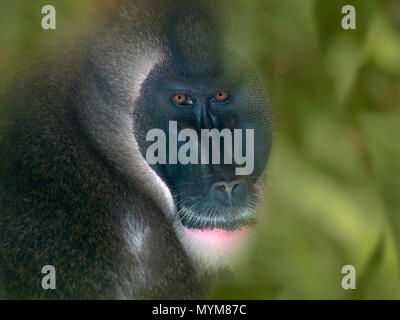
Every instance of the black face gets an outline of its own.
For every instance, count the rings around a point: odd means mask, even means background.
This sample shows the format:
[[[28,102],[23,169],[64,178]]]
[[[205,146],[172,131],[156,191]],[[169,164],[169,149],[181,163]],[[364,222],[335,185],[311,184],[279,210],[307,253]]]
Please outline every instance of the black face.
[[[264,93],[257,85],[257,81],[242,72],[226,72],[194,74],[183,74],[172,65],[165,64],[156,67],[143,84],[141,95],[134,113],[136,134],[140,149],[145,158],[148,149],[155,141],[146,141],[146,135],[151,129],[158,128],[165,133],[167,140],[165,164],[152,164],[153,168],[162,178],[171,189],[182,225],[195,229],[214,228],[233,230],[254,223],[254,215],[253,210],[257,196],[254,185],[262,173],[268,160],[271,143],[271,122],[269,110]],[[201,164],[201,139],[195,147],[198,151],[198,164],[183,164],[178,160],[176,164],[169,162],[169,144],[168,137],[170,121],[176,121],[178,133],[184,129],[192,129],[201,138],[202,129],[216,129],[220,131],[227,129],[232,133],[232,142],[222,139],[219,148],[220,153],[219,164],[212,164],[212,153],[216,151],[211,142],[208,149],[210,153],[209,164]],[[249,174],[239,175],[237,169],[247,164],[240,164],[232,157],[232,164],[225,160],[225,155],[230,149],[234,155],[235,145],[242,143],[243,156],[247,146],[253,151],[245,133],[245,129],[254,129],[254,166],[248,162]],[[242,130],[242,139],[235,139],[234,132],[237,128]],[[178,150],[188,141],[177,141]]]

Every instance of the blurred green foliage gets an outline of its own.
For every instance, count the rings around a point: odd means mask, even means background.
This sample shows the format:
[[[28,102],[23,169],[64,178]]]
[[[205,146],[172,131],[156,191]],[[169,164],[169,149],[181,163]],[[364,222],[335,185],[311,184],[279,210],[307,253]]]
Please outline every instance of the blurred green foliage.
[[[259,212],[259,224],[257,233],[235,273],[216,285],[210,297],[214,298],[273,299],[400,299],[400,293],[400,55],[400,0],[364,1],[283,0],[279,1],[255,0],[237,0],[227,2],[230,24],[235,27],[230,36],[243,55],[257,66],[260,74],[266,78],[267,88],[275,119],[275,133],[273,151],[266,175],[266,193]],[[40,49],[42,43],[60,40],[57,33],[70,28],[88,14],[88,9],[102,1],[41,1],[3,0],[0,13],[0,72],[10,63],[20,63],[14,55]],[[57,9],[57,32],[45,32],[40,28],[41,8],[45,4],[54,4]],[[347,4],[355,5],[357,15],[357,30],[343,30],[341,26],[341,8]],[[357,271],[357,290],[345,290],[341,289],[342,267],[349,264],[355,266]]]

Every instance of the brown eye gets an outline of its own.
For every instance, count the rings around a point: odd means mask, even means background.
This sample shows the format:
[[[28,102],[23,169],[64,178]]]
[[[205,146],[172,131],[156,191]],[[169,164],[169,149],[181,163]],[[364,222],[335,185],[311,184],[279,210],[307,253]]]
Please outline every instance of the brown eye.
[[[223,101],[227,100],[228,96],[229,98],[229,93],[225,90],[218,90],[214,95],[214,99],[219,102],[223,102]]]
[[[193,104],[192,101],[191,97],[185,94],[177,94],[173,96],[173,102],[179,105],[189,105]]]

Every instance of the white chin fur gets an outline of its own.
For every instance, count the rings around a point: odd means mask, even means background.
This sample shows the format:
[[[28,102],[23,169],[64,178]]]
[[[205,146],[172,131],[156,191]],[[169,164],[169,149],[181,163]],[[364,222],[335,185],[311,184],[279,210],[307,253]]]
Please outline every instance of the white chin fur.
[[[253,232],[252,228],[246,228],[221,235],[220,232],[203,232],[199,230],[188,229],[182,225],[180,221],[175,221],[175,230],[182,244],[191,258],[196,268],[200,271],[216,270],[225,267],[233,267],[238,261],[245,246]]]

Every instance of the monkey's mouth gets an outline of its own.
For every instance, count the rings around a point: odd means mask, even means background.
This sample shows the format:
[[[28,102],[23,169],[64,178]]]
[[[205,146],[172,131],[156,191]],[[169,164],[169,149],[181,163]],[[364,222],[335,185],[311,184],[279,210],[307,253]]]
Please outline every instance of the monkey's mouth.
[[[247,199],[239,205],[231,204],[227,205],[220,201],[216,201],[211,198],[196,196],[192,195],[184,199],[175,198],[179,217],[176,221],[175,229],[185,248],[196,261],[196,265],[208,267],[228,266],[235,262],[252,236],[256,220],[255,210],[258,194],[254,193],[249,193]]]
[[[185,238],[193,245],[208,249],[213,252],[223,256],[232,254],[239,247],[244,243],[248,236],[254,228],[256,221],[253,208],[249,207],[243,208],[219,208],[213,207],[213,210],[208,210],[195,212],[186,208],[179,210],[179,215],[180,221],[183,226],[183,233]]]

